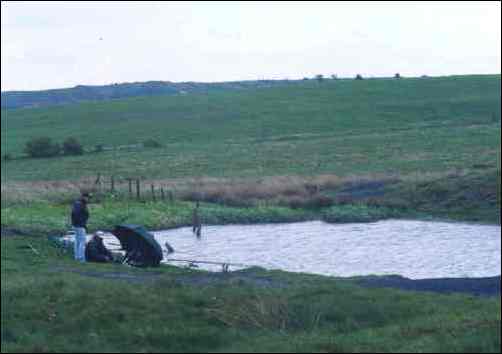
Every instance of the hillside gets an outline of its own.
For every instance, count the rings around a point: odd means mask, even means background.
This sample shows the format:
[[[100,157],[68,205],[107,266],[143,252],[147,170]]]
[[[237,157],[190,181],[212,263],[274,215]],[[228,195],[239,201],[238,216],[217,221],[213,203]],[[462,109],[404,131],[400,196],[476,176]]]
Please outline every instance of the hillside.
[[[15,160],[2,163],[2,180],[46,180],[77,179],[84,176],[94,176],[98,173],[159,178],[208,176],[225,177],[320,174],[355,175],[374,173],[404,174],[477,168],[500,168],[500,75],[413,79],[347,80],[318,82],[308,81],[294,86],[177,96],[144,97],[34,109],[1,110],[2,154],[11,154]],[[110,149],[100,153],[89,153],[82,156],[41,159],[24,158],[23,149],[26,141],[39,136],[48,136],[59,142],[70,136],[77,137],[90,152],[99,143]],[[150,137],[164,144],[161,149],[117,149],[128,145],[141,143]]]
[[[1,109],[8,109],[34,107],[41,107],[65,104],[73,104],[88,101],[103,101],[123,98],[144,96],[177,95],[197,93],[206,93],[210,91],[219,91],[238,90],[254,88],[266,88],[295,83],[293,81],[279,80],[261,80],[259,81],[247,81],[214,83],[184,82],[178,83],[162,81],[156,81],[132,83],[127,83],[97,86],[80,85],[70,88],[35,91],[7,91],[1,93]]]

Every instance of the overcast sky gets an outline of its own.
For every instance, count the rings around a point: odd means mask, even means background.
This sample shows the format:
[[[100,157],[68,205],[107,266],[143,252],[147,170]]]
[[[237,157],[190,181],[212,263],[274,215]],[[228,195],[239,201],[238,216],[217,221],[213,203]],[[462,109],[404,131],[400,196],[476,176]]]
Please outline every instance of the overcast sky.
[[[359,73],[365,76],[389,76],[398,72],[405,76],[501,73],[501,2],[428,2],[412,3],[382,2],[321,2],[256,2],[252,3],[232,2],[136,2],[1,2],[1,90],[35,90],[75,86],[79,84],[94,85],[151,80],[174,81],[218,81],[297,78],[336,74],[340,77],[352,77]]]

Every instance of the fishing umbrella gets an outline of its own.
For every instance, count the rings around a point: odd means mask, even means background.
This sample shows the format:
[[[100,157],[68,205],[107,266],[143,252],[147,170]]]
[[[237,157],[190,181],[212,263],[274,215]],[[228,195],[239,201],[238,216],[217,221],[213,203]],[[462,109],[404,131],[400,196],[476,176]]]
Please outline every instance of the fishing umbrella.
[[[154,236],[143,227],[139,225],[133,225],[128,224],[124,225],[117,225],[111,233],[118,238],[121,244],[122,248],[126,251],[125,260],[131,264],[141,266],[158,266],[163,257],[163,252],[161,247],[155,239]]]

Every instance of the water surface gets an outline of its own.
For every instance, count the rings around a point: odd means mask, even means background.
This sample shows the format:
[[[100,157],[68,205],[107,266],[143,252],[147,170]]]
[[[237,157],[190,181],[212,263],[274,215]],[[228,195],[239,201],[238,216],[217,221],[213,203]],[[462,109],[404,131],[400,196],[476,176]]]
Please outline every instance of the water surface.
[[[203,226],[201,239],[197,239],[188,227],[154,233],[156,239],[164,247],[166,240],[177,251],[167,259],[186,259],[234,263],[295,272],[302,272],[336,276],[374,275],[398,274],[412,279],[458,277],[485,277],[499,275],[501,264],[501,226],[458,223],[397,220],[387,220],[373,223],[331,224],[318,221],[278,224]],[[200,268],[219,272],[222,266],[201,264]],[[104,241],[110,246],[119,242],[109,235]],[[184,266],[188,264],[163,260],[165,263]],[[234,271],[240,267],[229,267]]]

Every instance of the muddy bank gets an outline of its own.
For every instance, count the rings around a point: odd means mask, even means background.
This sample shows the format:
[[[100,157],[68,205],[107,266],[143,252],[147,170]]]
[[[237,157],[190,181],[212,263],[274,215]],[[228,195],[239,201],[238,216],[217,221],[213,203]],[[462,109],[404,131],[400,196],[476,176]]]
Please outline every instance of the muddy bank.
[[[195,271],[182,275],[169,275],[156,271],[143,273],[86,271],[72,268],[55,267],[50,270],[56,272],[68,272],[88,277],[112,280],[125,281],[135,284],[168,280],[179,285],[200,287],[209,286],[248,286],[264,288],[281,288],[286,289],[296,282],[292,279],[282,279],[276,275],[272,276],[267,275],[265,270],[258,268],[254,268],[224,273]],[[370,276],[339,278],[327,278],[327,281],[353,282],[360,286],[370,288],[393,288],[402,290],[448,294],[459,293],[485,297],[500,296],[501,284],[501,277],[469,278],[458,278],[424,279],[415,280],[396,275],[390,276]]]
[[[357,277],[352,278],[359,285],[370,288],[379,288],[386,287],[412,291],[423,291],[447,294],[452,293],[463,293],[478,296],[499,296],[501,288],[501,276],[478,278],[451,278],[429,279],[422,279],[414,280],[395,275],[397,276],[379,276]]]
[[[0,230],[0,233],[1,237],[23,236],[31,236],[32,234],[33,233],[16,228],[4,227],[2,226]]]
[[[411,291],[430,292],[445,294],[461,293],[470,295],[487,297],[500,295],[501,285],[501,277],[471,278],[455,278],[423,279],[415,280],[396,275],[391,276],[371,276],[344,278],[334,278],[340,281],[352,281],[361,286],[371,288],[392,288]],[[251,269],[225,273],[203,273],[177,277],[177,281],[185,285],[202,286],[221,284],[236,285],[249,285],[270,288],[286,288],[293,283],[276,277],[270,277],[262,274],[258,274]]]

